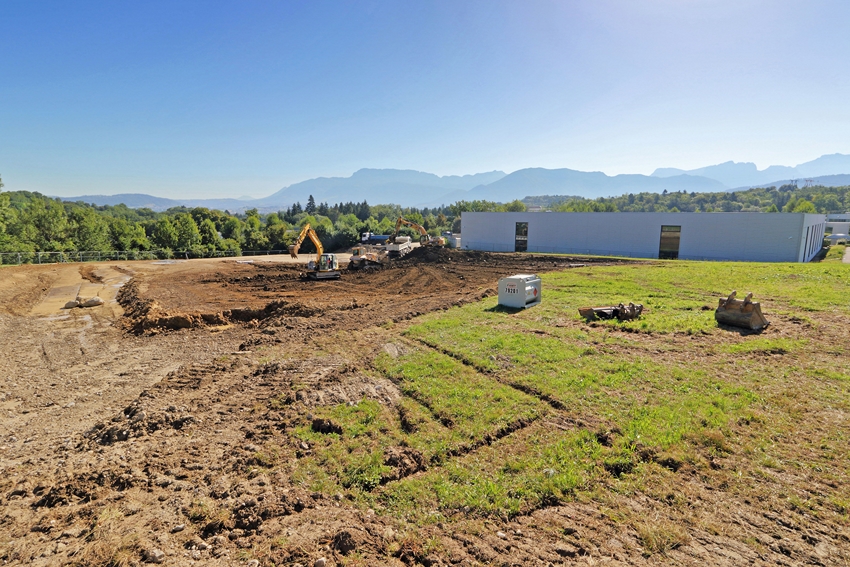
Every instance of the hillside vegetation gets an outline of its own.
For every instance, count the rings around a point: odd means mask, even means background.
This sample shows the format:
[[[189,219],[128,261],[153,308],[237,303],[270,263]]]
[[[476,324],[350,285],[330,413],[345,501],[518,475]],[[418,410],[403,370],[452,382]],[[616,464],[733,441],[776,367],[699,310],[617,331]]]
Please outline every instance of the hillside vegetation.
[[[610,198],[586,199],[574,196],[552,196],[526,197],[523,201],[527,206],[537,205],[553,211],[570,212],[768,212],[790,212],[821,213],[844,212],[850,210],[850,186],[836,187],[817,186],[800,188],[794,185],[785,185],[780,187],[758,188],[735,192],[689,193],[682,191],[675,192],[629,194]]]

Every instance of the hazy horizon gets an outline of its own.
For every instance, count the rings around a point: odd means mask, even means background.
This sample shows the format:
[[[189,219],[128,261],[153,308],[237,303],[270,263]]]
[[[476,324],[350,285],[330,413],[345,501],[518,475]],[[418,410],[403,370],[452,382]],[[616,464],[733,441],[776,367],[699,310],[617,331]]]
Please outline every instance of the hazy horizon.
[[[0,170],[6,191],[24,189],[60,196],[131,193],[184,198],[263,197],[294,183],[318,177],[345,177],[362,168],[412,169],[447,176],[500,170],[508,173],[530,167],[649,175],[657,168],[694,169],[730,161],[755,163],[760,171],[772,165],[796,166],[825,154],[850,153],[850,110],[843,96],[850,86],[850,43],[843,38],[850,5],[839,1],[806,2],[754,0],[563,3],[559,2],[429,2],[413,4],[377,0],[370,2],[252,3],[152,2],[136,5],[95,2],[84,6],[55,2],[4,2],[0,7],[5,32],[0,37]]]

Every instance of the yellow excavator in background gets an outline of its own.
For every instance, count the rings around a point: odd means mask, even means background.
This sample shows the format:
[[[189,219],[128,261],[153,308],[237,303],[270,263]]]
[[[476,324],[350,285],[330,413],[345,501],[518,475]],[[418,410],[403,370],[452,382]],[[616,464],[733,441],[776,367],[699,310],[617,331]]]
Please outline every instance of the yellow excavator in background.
[[[445,246],[446,240],[442,237],[434,237],[429,235],[426,229],[417,223],[407,220],[400,216],[397,221],[394,231],[387,242],[394,243],[401,227],[403,225],[409,226],[420,233],[420,244],[424,246]]]
[[[288,247],[291,257],[298,258],[298,251],[305,237],[309,237],[316,249],[316,260],[311,260],[307,265],[307,269],[306,276],[310,279],[316,280],[323,279],[336,279],[340,278],[340,273],[338,270],[338,260],[335,254],[323,254],[323,247],[319,238],[315,231],[311,228],[309,223],[306,222],[294,244]]]

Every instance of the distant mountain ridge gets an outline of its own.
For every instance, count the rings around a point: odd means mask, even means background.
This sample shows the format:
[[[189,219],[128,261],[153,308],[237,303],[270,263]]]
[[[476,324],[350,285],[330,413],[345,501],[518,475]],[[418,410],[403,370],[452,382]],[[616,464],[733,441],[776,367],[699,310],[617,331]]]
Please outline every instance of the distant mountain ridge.
[[[779,180],[792,180],[844,174],[850,173],[850,155],[837,153],[822,156],[814,160],[800,164],[794,167],[776,165],[770,166],[763,170],[759,170],[755,164],[750,162],[735,162],[731,161],[719,164],[691,170],[683,170],[675,168],[658,168],[650,176],[664,178],[685,174],[705,177],[716,180],[731,188],[736,188],[748,186],[768,186]]]
[[[502,202],[507,202],[529,196],[548,194],[567,194],[580,195],[587,198],[612,197],[627,193],[675,191],[684,190],[688,192],[712,192],[723,191],[729,188],[717,181],[703,177],[687,175],[680,175],[664,178],[653,177],[637,174],[625,174],[609,176],[601,172],[585,172],[568,169],[555,169],[529,168],[516,171],[495,182],[485,186],[478,186],[465,194],[464,200],[488,200]]]
[[[318,202],[332,203],[353,201],[360,202],[365,200],[371,203],[393,203],[409,206],[419,205],[426,202],[437,204],[448,204],[453,201],[440,201],[459,191],[466,191],[480,185],[488,185],[506,176],[505,172],[497,171],[460,176],[443,176],[412,170],[378,169],[360,169],[350,177],[316,178],[291,185],[267,197],[257,200],[262,207],[282,203],[305,202],[310,194]]]
[[[382,169],[362,169],[347,177],[320,177],[293,184],[261,199],[170,199],[143,194],[91,195],[62,198],[66,201],[82,201],[99,205],[116,205],[121,203],[134,208],[146,207],[159,211],[178,206],[215,208],[235,212],[256,208],[265,213],[284,209],[296,202],[305,204],[311,194],[318,203],[361,202],[366,201],[372,204],[395,204],[407,207],[432,207],[451,204],[461,200],[483,200],[505,202],[541,195],[578,195],[586,198],[613,197],[629,193],[674,191],[701,192],[719,192],[774,185],[779,186],[796,180],[801,183],[810,178],[814,185],[838,186],[850,184],[850,155],[832,154],[793,167],[772,166],[760,171],[753,163],[728,162],[692,170],[657,168],[652,175],[624,174],[610,176],[600,172],[586,172],[569,169],[526,168],[507,174],[497,171],[460,176],[443,176],[412,170]]]
[[[173,199],[135,193],[104,195],[87,195],[72,197],[63,197],[62,200],[70,202],[80,201],[101,206],[107,205],[114,206],[123,204],[131,208],[149,208],[156,211],[163,211],[173,207],[183,206],[188,207],[203,207],[234,211],[246,208],[251,208],[251,201],[238,199]]]

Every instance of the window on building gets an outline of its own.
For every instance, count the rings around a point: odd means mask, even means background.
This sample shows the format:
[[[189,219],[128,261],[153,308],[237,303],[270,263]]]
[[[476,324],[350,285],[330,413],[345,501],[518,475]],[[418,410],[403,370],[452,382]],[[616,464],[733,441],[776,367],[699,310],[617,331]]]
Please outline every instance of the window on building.
[[[522,252],[527,251],[528,229],[528,222],[516,222],[515,241],[515,252]]]
[[[662,225],[661,230],[659,253],[659,259],[677,259],[679,254],[679,247],[681,230],[681,226]]]

